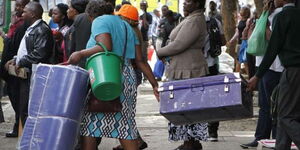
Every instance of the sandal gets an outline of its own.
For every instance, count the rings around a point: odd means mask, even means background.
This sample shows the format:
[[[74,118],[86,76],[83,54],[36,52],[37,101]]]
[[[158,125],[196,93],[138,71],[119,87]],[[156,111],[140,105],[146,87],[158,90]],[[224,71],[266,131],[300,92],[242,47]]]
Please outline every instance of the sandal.
[[[183,150],[184,146],[183,144],[174,149],[175,150]]]

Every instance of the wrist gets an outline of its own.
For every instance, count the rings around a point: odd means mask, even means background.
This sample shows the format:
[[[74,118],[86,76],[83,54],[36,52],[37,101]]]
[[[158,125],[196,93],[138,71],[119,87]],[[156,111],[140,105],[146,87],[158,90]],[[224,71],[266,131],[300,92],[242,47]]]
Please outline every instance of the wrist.
[[[153,90],[155,88],[158,88],[158,83],[156,82],[157,83],[153,83],[152,86]]]

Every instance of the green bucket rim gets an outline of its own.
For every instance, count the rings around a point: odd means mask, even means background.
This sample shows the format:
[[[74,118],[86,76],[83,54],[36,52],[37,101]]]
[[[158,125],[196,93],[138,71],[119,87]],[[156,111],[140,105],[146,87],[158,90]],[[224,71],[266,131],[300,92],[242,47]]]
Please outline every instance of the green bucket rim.
[[[107,52],[109,51],[105,52],[99,52],[95,54],[94,54],[88,58],[87,59],[85,67],[86,66],[85,68],[88,69],[88,65],[91,60],[96,57],[100,55],[112,55],[117,56],[120,61],[121,61],[123,60],[119,57],[121,56],[119,56],[113,52]]]

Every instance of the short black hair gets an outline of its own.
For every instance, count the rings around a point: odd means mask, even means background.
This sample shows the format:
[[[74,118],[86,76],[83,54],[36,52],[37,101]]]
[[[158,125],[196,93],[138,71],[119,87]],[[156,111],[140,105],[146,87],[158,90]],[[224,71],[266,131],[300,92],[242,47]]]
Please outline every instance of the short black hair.
[[[115,11],[119,11],[121,9],[122,5],[120,4],[119,4],[115,6]]]
[[[199,9],[204,9],[205,8],[206,0],[193,0],[193,2],[197,3],[198,1],[199,5]]]
[[[29,0],[21,0],[21,4],[24,6],[25,6],[31,1]]]
[[[71,7],[73,7],[78,13],[82,13],[85,12],[86,7],[88,3],[88,0],[71,0]]]
[[[35,15],[35,17],[40,19],[40,17],[41,19],[44,11],[40,3],[33,1],[31,2],[29,2],[26,6],[29,10],[30,11]]]
[[[86,11],[85,12],[91,17],[95,18],[102,15],[107,14],[112,14],[114,11],[112,4],[108,2],[102,1],[93,0],[89,2],[86,8]]]
[[[59,10],[61,14],[65,16],[63,20],[64,21],[64,25],[71,26],[73,22],[73,21],[68,18],[67,15],[67,10],[69,9],[68,5],[67,5],[63,3],[60,3],[56,5],[56,6]]]
[[[123,5],[127,4],[131,5],[132,4],[128,1],[122,1],[121,5]]]
[[[209,5],[210,4],[211,5],[212,4],[216,6],[218,5],[213,1],[210,1]]]
[[[162,8],[164,7],[168,9],[170,8],[166,5],[163,5]]]

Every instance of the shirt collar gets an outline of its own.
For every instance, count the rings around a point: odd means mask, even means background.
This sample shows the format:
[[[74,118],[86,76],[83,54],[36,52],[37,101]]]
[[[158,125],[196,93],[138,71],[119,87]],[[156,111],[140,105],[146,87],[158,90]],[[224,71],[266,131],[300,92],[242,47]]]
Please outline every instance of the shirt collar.
[[[295,6],[295,4],[293,3],[289,3],[287,4],[286,4],[282,7]]]
[[[198,15],[204,13],[204,10],[202,9],[198,10],[196,10],[190,14],[189,15],[187,18],[191,18],[193,16]]]
[[[27,30],[27,31],[32,29],[42,21],[42,19],[39,19],[35,21]]]

